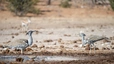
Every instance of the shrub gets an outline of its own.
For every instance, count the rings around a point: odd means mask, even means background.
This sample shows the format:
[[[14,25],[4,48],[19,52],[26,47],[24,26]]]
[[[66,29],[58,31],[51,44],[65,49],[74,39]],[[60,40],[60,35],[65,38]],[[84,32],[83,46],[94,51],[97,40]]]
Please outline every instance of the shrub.
[[[60,7],[61,6],[65,8],[69,8],[71,5],[70,3],[69,5],[69,0],[65,0],[61,1]]]
[[[28,11],[30,13],[37,14],[37,15],[41,13],[40,9],[37,9],[33,8]]]
[[[39,0],[38,0],[33,0],[33,4],[36,5],[38,1],[39,3]]]
[[[114,0],[109,0],[110,2],[111,7],[113,10],[114,12]]]
[[[14,11],[16,15],[21,16],[25,15],[27,13],[32,9],[34,9],[34,6],[32,6],[38,2],[38,0],[7,0],[9,3],[8,7],[13,13]]]

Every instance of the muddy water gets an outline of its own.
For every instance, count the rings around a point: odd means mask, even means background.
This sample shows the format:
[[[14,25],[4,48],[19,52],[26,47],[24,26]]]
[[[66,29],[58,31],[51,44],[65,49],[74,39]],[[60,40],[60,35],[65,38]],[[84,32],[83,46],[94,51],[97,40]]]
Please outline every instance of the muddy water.
[[[16,61],[16,58],[23,58],[24,59],[23,63],[24,62],[28,60],[31,60],[31,58],[34,58],[35,61],[43,61],[41,60],[50,61],[67,61],[80,60],[94,60],[99,58],[99,56],[93,56],[95,57],[87,56],[79,56],[75,57],[71,56],[33,56],[23,55],[17,56],[11,55],[13,56],[10,55],[8,56],[0,56],[0,61],[4,61],[4,62],[8,61],[9,62]],[[100,56],[100,58],[101,58],[101,57]]]

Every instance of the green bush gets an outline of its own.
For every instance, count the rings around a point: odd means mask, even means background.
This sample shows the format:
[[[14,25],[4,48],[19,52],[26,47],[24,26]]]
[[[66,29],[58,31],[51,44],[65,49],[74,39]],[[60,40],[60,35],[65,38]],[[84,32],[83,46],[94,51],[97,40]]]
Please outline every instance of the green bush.
[[[25,15],[26,14],[32,9],[34,9],[34,5],[39,1],[37,0],[7,0],[9,3],[8,7],[13,13],[14,11],[16,15],[21,16]]]
[[[37,9],[33,8],[28,11],[30,13],[37,14],[37,15],[41,13],[40,9]]]
[[[61,2],[60,6],[65,8],[69,8],[71,5],[70,3],[69,5],[69,0],[65,0],[61,1]]]
[[[114,0],[109,0],[110,2],[111,7],[113,10],[114,12]]]
[[[40,0],[33,0],[33,4],[36,5],[39,1]]]

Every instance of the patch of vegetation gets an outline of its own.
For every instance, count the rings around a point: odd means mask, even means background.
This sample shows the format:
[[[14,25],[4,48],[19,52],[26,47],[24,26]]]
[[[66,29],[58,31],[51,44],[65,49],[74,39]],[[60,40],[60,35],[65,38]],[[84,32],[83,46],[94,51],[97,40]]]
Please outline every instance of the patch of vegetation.
[[[64,8],[68,8],[71,7],[71,3],[70,5],[69,0],[65,0],[61,1],[61,2],[60,6]]]
[[[31,13],[39,13],[37,10],[37,9],[34,8],[34,5],[37,4],[37,3],[39,0],[7,0],[9,4],[8,5],[9,10],[10,10],[15,13],[17,16],[23,16],[26,15],[27,13],[31,12]],[[37,11],[37,12],[36,11]]]
[[[114,12],[114,0],[109,0],[110,2],[111,7],[113,10]]]
[[[37,14],[37,15],[41,13],[40,9],[33,8],[28,11],[30,13]]]
[[[39,1],[40,0],[38,0],[34,0],[32,1],[35,6]]]

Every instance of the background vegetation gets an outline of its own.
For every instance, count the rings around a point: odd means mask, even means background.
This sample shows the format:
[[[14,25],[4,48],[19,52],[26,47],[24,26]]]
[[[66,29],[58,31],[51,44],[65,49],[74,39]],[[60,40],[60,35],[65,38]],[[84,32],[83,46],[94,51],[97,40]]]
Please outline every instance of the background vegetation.
[[[35,13],[38,14],[39,12],[39,10],[34,8],[34,5],[37,4],[38,0],[7,0],[8,2],[8,8],[17,15],[20,16],[22,16],[29,12],[31,13]]]
[[[69,3],[69,0],[62,0],[60,6],[64,8],[68,8],[72,5]]]
[[[111,7],[113,10],[114,12],[114,0],[109,0],[110,2]]]
[[[37,15],[41,13],[41,11],[39,9],[35,8],[35,5],[38,5],[36,4],[42,0],[0,0],[0,10],[4,10],[4,8],[7,8],[12,12],[19,16],[23,16],[27,14],[28,13],[30,13],[37,14]],[[77,2],[78,0],[61,0],[60,2],[60,6],[64,8],[70,8],[72,3],[69,3],[72,1],[77,3],[75,3],[77,6],[78,3]],[[114,12],[114,0],[109,0],[110,4],[110,5]],[[51,0],[45,0],[44,2],[48,3],[46,4],[49,5],[53,4],[53,1]],[[97,0],[92,0],[92,4],[94,4],[94,6]],[[79,2],[82,2],[83,5],[83,0],[79,0]],[[5,2],[5,5],[8,7],[6,7],[2,4],[4,4]],[[93,5],[88,5],[91,6]]]

